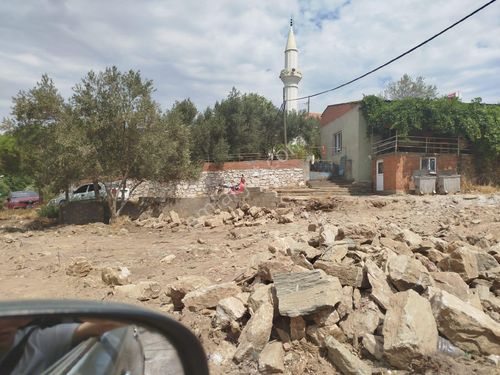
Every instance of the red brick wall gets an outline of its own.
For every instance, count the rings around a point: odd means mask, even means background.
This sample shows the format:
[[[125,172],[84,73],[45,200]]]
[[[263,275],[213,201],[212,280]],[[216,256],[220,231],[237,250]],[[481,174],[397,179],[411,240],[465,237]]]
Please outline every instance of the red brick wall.
[[[296,159],[291,159],[289,160],[282,160],[284,161],[276,160],[271,161],[265,160],[250,161],[232,162],[226,162],[222,165],[218,165],[211,163],[205,163],[203,167],[203,171],[211,171],[234,170],[261,169],[283,169],[300,168],[304,168],[304,161]]]
[[[420,162],[421,158],[426,156],[420,154],[400,153],[392,153],[394,154],[380,155],[372,159],[372,182],[373,190],[376,191],[376,161],[380,160],[384,160],[384,191],[395,192],[407,192],[413,188],[412,177],[413,171],[420,169]],[[437,172],[450,170],[456,173],[458,168],[458,156],[453,154],[436,155]],[[461,158],[468,160],[469,155],[465,155]]]

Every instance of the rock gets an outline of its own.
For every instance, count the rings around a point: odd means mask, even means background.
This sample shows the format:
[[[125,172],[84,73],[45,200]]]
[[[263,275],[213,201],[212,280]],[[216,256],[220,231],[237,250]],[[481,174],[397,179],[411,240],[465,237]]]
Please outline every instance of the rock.
[[[363,335],[362,342],[363,348],[369,353],[376,359],[380,361],[383,357],[384,352],[383,351],[383,336],[376,336],[372,334],[367,333]]]
[[[292,341],[296,340],[300,340],[306,336],[306,324],[304,320],[301,316],[297,316],[295,317],[291,317],[290,320],[290,338]]]
[[[93,268],[91,264],[87,259],[83,257],[78,257],[80,258],[75,259],[68,267],[66,270],[66,274],[71,276],[84,277],[88,275]]]
[[[257,284],[254,288],[254,292],[249,295],[248,301],[248,305],[251,311],[254,312],[258,310],[263,304],[268,303],[274,305],[272,306],[277,306],[277,300],[275,304],[276,298],[274,288],[272,284]]]
[[[328,247],[329,246],[333,245],[335,241],[339,236],[340,238],[340,233],[339,228],[333,225],[327,224],[325,224],[321,226],[319,233],[319,239],[320,245]]]
[[[317,228],[317,224],[311,223],[308,226],[308,231],[311,232],[316,232]]]
[[[293,261],[288,258],[285,260],[271,260],[260,262],[258,265],[257,273],[261,280],[266,281],[273,281],[275,276],[282,273],[288,273],[292,272],[294,265]]]
[[[387,281],[387,278],[384,272],[371,260],[367,260],[365,263],[364,269],[366,273],[368,281],[372,288],[370,297],[381,307],[386,311],[389,306],[389,301],[393,293],[392,289]]]
[[[419,253],[415,253],[417,254],[414,254],[415,259],[419,261],[429,272],[435,272],[439,271],[438,267],[424,255]]]
[[[222,218],[217,216],[215,217],[205,219],[204,225],[207,227],[212,228],[218,227],[223,225],[224,224]]]
[[[276,291],[278,302],[279,311],[281,315],[286,316],[293,317],[310,314],[315,312],[322,308],[335,306],[341,299],[342,291],[341,284],[337,278],[326,275],[319,270],[287,274],[279,274],[274,276],[274,284]]]
[[[459,274],[452,272],[432,272],[431,277],[433,278],[435,287],[445,291],[452,294],[456,296],[465,302],[469,302],[469,288],[467,284],[462,279]]]
[[[390,300],[390,305],[386,313],[383,329],[384,345],[384,352],[390,364],[401,369],[407,369],[413,359],[421,359],[424,355],[430,355],[436,351],[438,338],[438,333],[430,303],[424,298],[420,296],[413,290],[409,290],[404,292],[400,292],[393,295]]]
[[[262,215],[262,209],[258,207],[253,206],[248,209],[247,213],[254,218],[257,218]]]
[[[366,285],[363,275],[363,268],[356,266],[351,266],[329,261],[325,261],[320,259],[314,263],[314,268],[323,270],[326,274],[337,277],[342,285],[349,285],[354,287],[359,288]]]
[[[347,255],[348,249],[348,245],[344,243],[340,244],[335,244],[331,245],[325,250],[321,256],[321,260],[334,262],[339,263],[341,262],[343,258]]]
[[[154,281],[142,281],[137,284],[121,285],[115,287],[115,291],[117,295],[125,296],[132,299],[136,299],[140,301],[147,301],[151,299],[155,299],[159,297],[161,292],[161,287],[159,283]]]
[[[404,242],[413,249],[413,248],[417,248],[421,245],[422,239],[419,235],[408,229],[404,229],[399,233],[397,234],[396,239],[402,242]]]
[[[313,270],[314,268],[312,264],[308,261],[304,254],[300,253],[301,254],[295,254],[291,255],[291,259],[294,263],[296,265],[304,268],[309,270]]]
[[[341,328],[349,339],[355,340],[367,333],[373,334],[383,319],[383,315],[380,311],[375,303],[371,301],[365,301],[364,305],[360,309],[354,310],[350,315],[349,313],[348,318],[340,323]]]
[[[171,254],[164,256],[160,261],[160,263],[169,264],[173,263],[171,262],[177,257],[173,254]]]
[[[274,341],[267,344],[262,351],[259,357],[259,371],[265,374],[278,373],[282,373],[285,371],[284,360],[284,352],[282,343],[278,341]]]
[[[429,249],[431,250],[427,250],[424,255],[431,261],[435,264],[439,263],[441,260],[445,258],[445,253],[444,255],[441,251],[434,249]]]
[[[479,251],[477,251],[473,253],[475,255],[478,267],[478,272],[485,271],[498,267],[500,265],[495,258],[491,255],[485,252]]]
[[[246,311],[245,307],[241,300],[235,297],[229,297],[223,299],[219,301],[216,307],[215,321],[217,325],[223,327],[227,327],[232,321],[236,321],[242,318]]]
[[[271,304],[263,304],[250,319],[238,338],[238,346],[233,358],[237,362],[241,362],[246,359],[252,358],[256,358],[259,353],[263,350],[269,339],[271,333],[273,320],[273,308]]]
[[[396,241],[388,237],[381,237],[380,240],[380,244],[385,247],[389,248],[399,255],[406,255],[410,256],[413,254],[406,242]]]
[[[455,345],[468,352],[489,355],[491,354],[500,355],[500,324],[492,319],[486,314],[455,296],[445,291],[432,288],[430,292],[430,300],[432,308],[437,324],[440,333]]]
[[[351,286],[344,286],[342,289],[341,301],[340,302],[337,306],[337,311],[340,317],[340,319],[344,319],[348,314],[352,313],[353,309],[353,289],[355,289]]]
[[[387,264],[387,268],[390,280],[395,287],[400,291],[404,291],[410,289],[414,289],[421,292],[427,288],[427,287],[432,285],[432,279],[428,271],[422,263],[416,259],[403,255],[389,257]]]
[[[327,337],[332,336],[337,340],[343,343],[347,342],[347,338],[341,329],[336,324],[325,326],[320,327],[314,324],[307,326],[306,331],[306,337],[312,342],[316,345],[320,347],[325,347],[325,341]]]
[[[220,300],[232,296],[234,296],[241,292],[240,288],[233,282],[226,283],[213,285],[196,289],[186,294],[182,301],[185,307],[192,311],[198,311],[207,308],[215,308]]]
[[[285,240],[281,238],[276,238],[270,242],[268,246],[268,250],[273,254],[277,254],[286,255],[288,246]]]
[[[101,276],[103,281],[108,285],[124,285],[130,283],[130,279],[131,273],[127,267],[119,267],[115,268],[107,267],[102,270]]]
[[[294,215],[293,211],[283,215],[279,215],[278,218],[278,222],[279,224],[283,224],[292,223],[294,220]]]
[[[368,365],[367,365],[357,357],[344,345],[331,336],[330,336],[325,339],[325,345],[328,351],[328,358],[337,369],[344,375],[370,375],[373,373]]]
[[[327,308],[320,310],[312,315],[312,318],[317,326],[321,327],[324,326],[328,326],[335,325],[340,319],[339,313],[333,308]]]
[[[444,271],[456,272],[463,278],[466,283],[478,277],[479,273],[477,259],[472,251],[471,251],[466,247],[460,247],[452,252],[438,263],[439,268]]]
[[[179,225],[181,224],[181,220],[177,212],[173,210],[172,209],[169,213],[170,219],[173,224]]]
[[[295,255],[302,254],[309,260],[312,260],[318,257],[322,254],[322,251],[305,243],[295,242],[297,243],[292,244],[287,250],[287,254],[291,256]]]
[[[170,296],[175,307],[177,311],[178,310],[182,309],[184,305],[182,301],[186,294],[196,289],[209,286],[213,283],[207,278],[202,276],[194,276],[182,276],[176,281],[168,287],[169,291],[167,292]]]

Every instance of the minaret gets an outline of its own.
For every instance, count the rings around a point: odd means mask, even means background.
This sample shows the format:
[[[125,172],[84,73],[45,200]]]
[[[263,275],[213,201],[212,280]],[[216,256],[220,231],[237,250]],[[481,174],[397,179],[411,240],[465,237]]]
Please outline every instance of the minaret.
[[[302,78],[302,74],[298,68],[298,51],[295,40],[293,29],[293,21],[291,18],[290,23],[290,27],[285,52],[285,67],[280,74],[280,78],[284,84],[284,98],[286,102],[286,111],[289,112],[293,110],[298,111],[298,101],[293,99],[298,99],[298,83]]]

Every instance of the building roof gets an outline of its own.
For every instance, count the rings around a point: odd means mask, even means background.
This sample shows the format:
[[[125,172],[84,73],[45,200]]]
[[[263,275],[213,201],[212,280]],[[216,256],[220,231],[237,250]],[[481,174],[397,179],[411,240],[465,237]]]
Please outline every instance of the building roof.
[[[361,101],[357,100],[359,101],[355,101],[330,105],[324,110],[321,116],[320,123],[321,126],[324,126],[339,118],[351,110],[359,105]]]

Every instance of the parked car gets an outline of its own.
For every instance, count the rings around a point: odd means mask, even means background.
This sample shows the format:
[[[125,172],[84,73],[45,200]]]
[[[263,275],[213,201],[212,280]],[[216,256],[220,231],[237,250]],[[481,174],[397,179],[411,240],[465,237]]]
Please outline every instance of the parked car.
[[[70,201],[86,200],[90,200],[95,199],[95,192],[93,183],[88,183],[78,187],[69,194]],[[61,205],[66,202],[66,198],[64,193],[63,193],[49,201],[49,205]],[[106,190],[104,184],[99,182],[99,192],[101,197],[106,197],[107,195]],[[124,191],[124,199],[127,199],[129,196],[129,190],[127,187]],[[113,188],[113,192],[117,192],[115,188]],[[121,199],[121,195],[120,193],[119,199]]]
[[[41,203],[40,197],[38,193],[31,191],[14,191],[9,194],[6,200],[5,205],[7,209],[26,208],[31,208]]]

